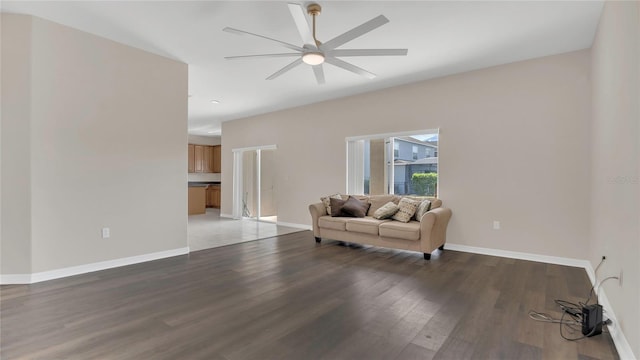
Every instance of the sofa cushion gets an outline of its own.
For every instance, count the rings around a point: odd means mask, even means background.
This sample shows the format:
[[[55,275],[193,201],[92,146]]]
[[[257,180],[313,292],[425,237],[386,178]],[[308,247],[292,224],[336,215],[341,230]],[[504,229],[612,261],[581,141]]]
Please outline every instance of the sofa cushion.
[[[321,216],[318,220],[318,226],[321,228],[331,229],[333,230],[346,231],[346,223],[349,218],[341,217]]]
[[[370,205],[367,201],[360,200],[355,197],[351,196],[344,204],[341,211],[355,217],[362,218],[366,215]]]
[[[337,193],[329,196],[321,197],[320,199],[324,205],[326,210],[326,214],[329,215],[331,215],[330,199],[333,198],[338,199],[342,199],[341,195]]]
[[[392,203],[398,204],[400,199],[397,195],[374,195],[369,198],[369,202],[371,205],[367,214],[369,216],[373,216],[376,210],[383,206],[389,202],[394,202]]]
[[[360,218],[349,219],[346,223],[346,230],[352,232],[356,232],[369,234],[373,235],[378,236],[379,232],[379,225],[383,223],[391,221],[392,220],[379,220],[372,217],[368,217]]]
[[[397,238],[407,240],[419,240],[420,236],[420,223],[416,221],[411,221],[407,223],[404,223],[396,221],[389,221],[379,225],[379,235],[383,237]]]
[[[432,198],[434,199],[431,199],[431,205],[430,210],[432,210],[438,208],[442,206],[442,200],[436,198]]]
[[[423,200],[418,207],[415,214],[414,218],[415,220],[420,221],[423,215],[431,209],[431,201],[429,200]]]
[[[425,196],[412,195],[408,195],[404,197],[411,199],[411,200],[415,200],[420,202],[424,200],[429,200],[433,199],[433,197]]]
[[[374,212],[373,217],[380,220],[390,218],[396,213],[399,209],[398,205],[397,205],[392,202],[388,202],[388,203],[378,209]]]
[[[368,203],[369,199],[369,196],[365,195],[341,195],[341,198],[344,200],[348,200],[348,198],[353,197],[357,199]]]
[[[393,215],[392,219],[406,223],[410,221],[416,212],[417,209],[421,202],[414,200],[405,197],[401,199],[398,206],[399,210]]]

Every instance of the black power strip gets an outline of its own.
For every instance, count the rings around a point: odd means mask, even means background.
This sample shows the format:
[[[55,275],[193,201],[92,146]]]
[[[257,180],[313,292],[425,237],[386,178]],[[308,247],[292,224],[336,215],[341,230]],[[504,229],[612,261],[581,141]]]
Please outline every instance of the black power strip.
[[[603,317],[603,307],[599,304],[595,304],[591,305],[586,305],[582,307],[582,334],[588,337],[598,335],[602,333]]]

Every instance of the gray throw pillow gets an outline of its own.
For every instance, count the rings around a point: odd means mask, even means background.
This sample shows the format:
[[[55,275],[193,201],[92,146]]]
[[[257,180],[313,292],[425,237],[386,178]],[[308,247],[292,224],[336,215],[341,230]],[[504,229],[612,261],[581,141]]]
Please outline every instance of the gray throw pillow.
[[[362,201],[352,196],[351,195],[342,207],[342,212],[346,213],[354,217],[358,217],[360,218],[365,217],[369,208],[370,204],[366,201]]]
[[[343,211],[342,208],[347,201],[347,200],[338,199],[334,198],[330,198],[330,207],[331,211],[330,215],[333,217],[346,217],[344,216],[350,217],[351,215]]]
[[[391,218],[399,209],[398,205],[392,202],[389,202],[384,205],[376,210],[373,215],[373,217],[380,220],[385,219]]]
[[[423,200],[418,207],[416,211],[415,218],[417,221],[421,221],[422,216],[431,209],[431,201],[429,200]]]

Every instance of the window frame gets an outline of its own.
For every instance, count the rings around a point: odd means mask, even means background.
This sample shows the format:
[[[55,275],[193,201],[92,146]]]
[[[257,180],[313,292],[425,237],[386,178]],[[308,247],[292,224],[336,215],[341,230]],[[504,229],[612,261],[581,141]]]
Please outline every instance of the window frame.
[[[407,137],[418,135],[438,135],[438,154],[440,151],[440,128],[427,129],[390,133],[375,134],[347,137],[345,138],[346,154],[346,194],[360,194],[356,190],[364,189],[364,171],[359,169],[364,168],[364,157],[358,159],[350,150],[352,142],[365,140],[366,141],[384,139],[386,144],[389,140],[389,144],[385,151],[385,161],[384,188],[386,194],[394,194],[394,168],[395,142],[392,138]],[[433,156],[438,158],[438,178],[439,176],[440,162],[438,156]],[[435,196],[437,197],[440,187],[438,185]],[[354,175],[360,176],[362,173],[362,179],[354,177]],[[362,163],[357,163],[359,159]],[[361,181],[362,185],[358,185]]]

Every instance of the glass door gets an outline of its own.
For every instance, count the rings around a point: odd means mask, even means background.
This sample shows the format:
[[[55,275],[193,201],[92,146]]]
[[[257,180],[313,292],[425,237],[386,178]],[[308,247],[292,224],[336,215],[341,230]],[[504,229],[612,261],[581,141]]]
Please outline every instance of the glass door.
[[[249,218],[258,219],[258,181],[259,183],[257,168],[257,150],[251,150],[242,152],[242,172],[243,176],[242,181],[242,207],[241,216],[244,218]]]
[[[259,181],[260,191],[259,195],[260,205],[260,210],[258,216],[258,220],[263,221],[277,223],[277,207],[276,200],[275,177],[276,171],[275,154],[275,150],[258,150],[260,158],[259,167]]]
[[[277,211],[275,177],[276,173],[275,146],[267,146],[254,148],[234,149],[233,210],[233,217],[237,219],[245,218],[260,221],[277,222]]]

